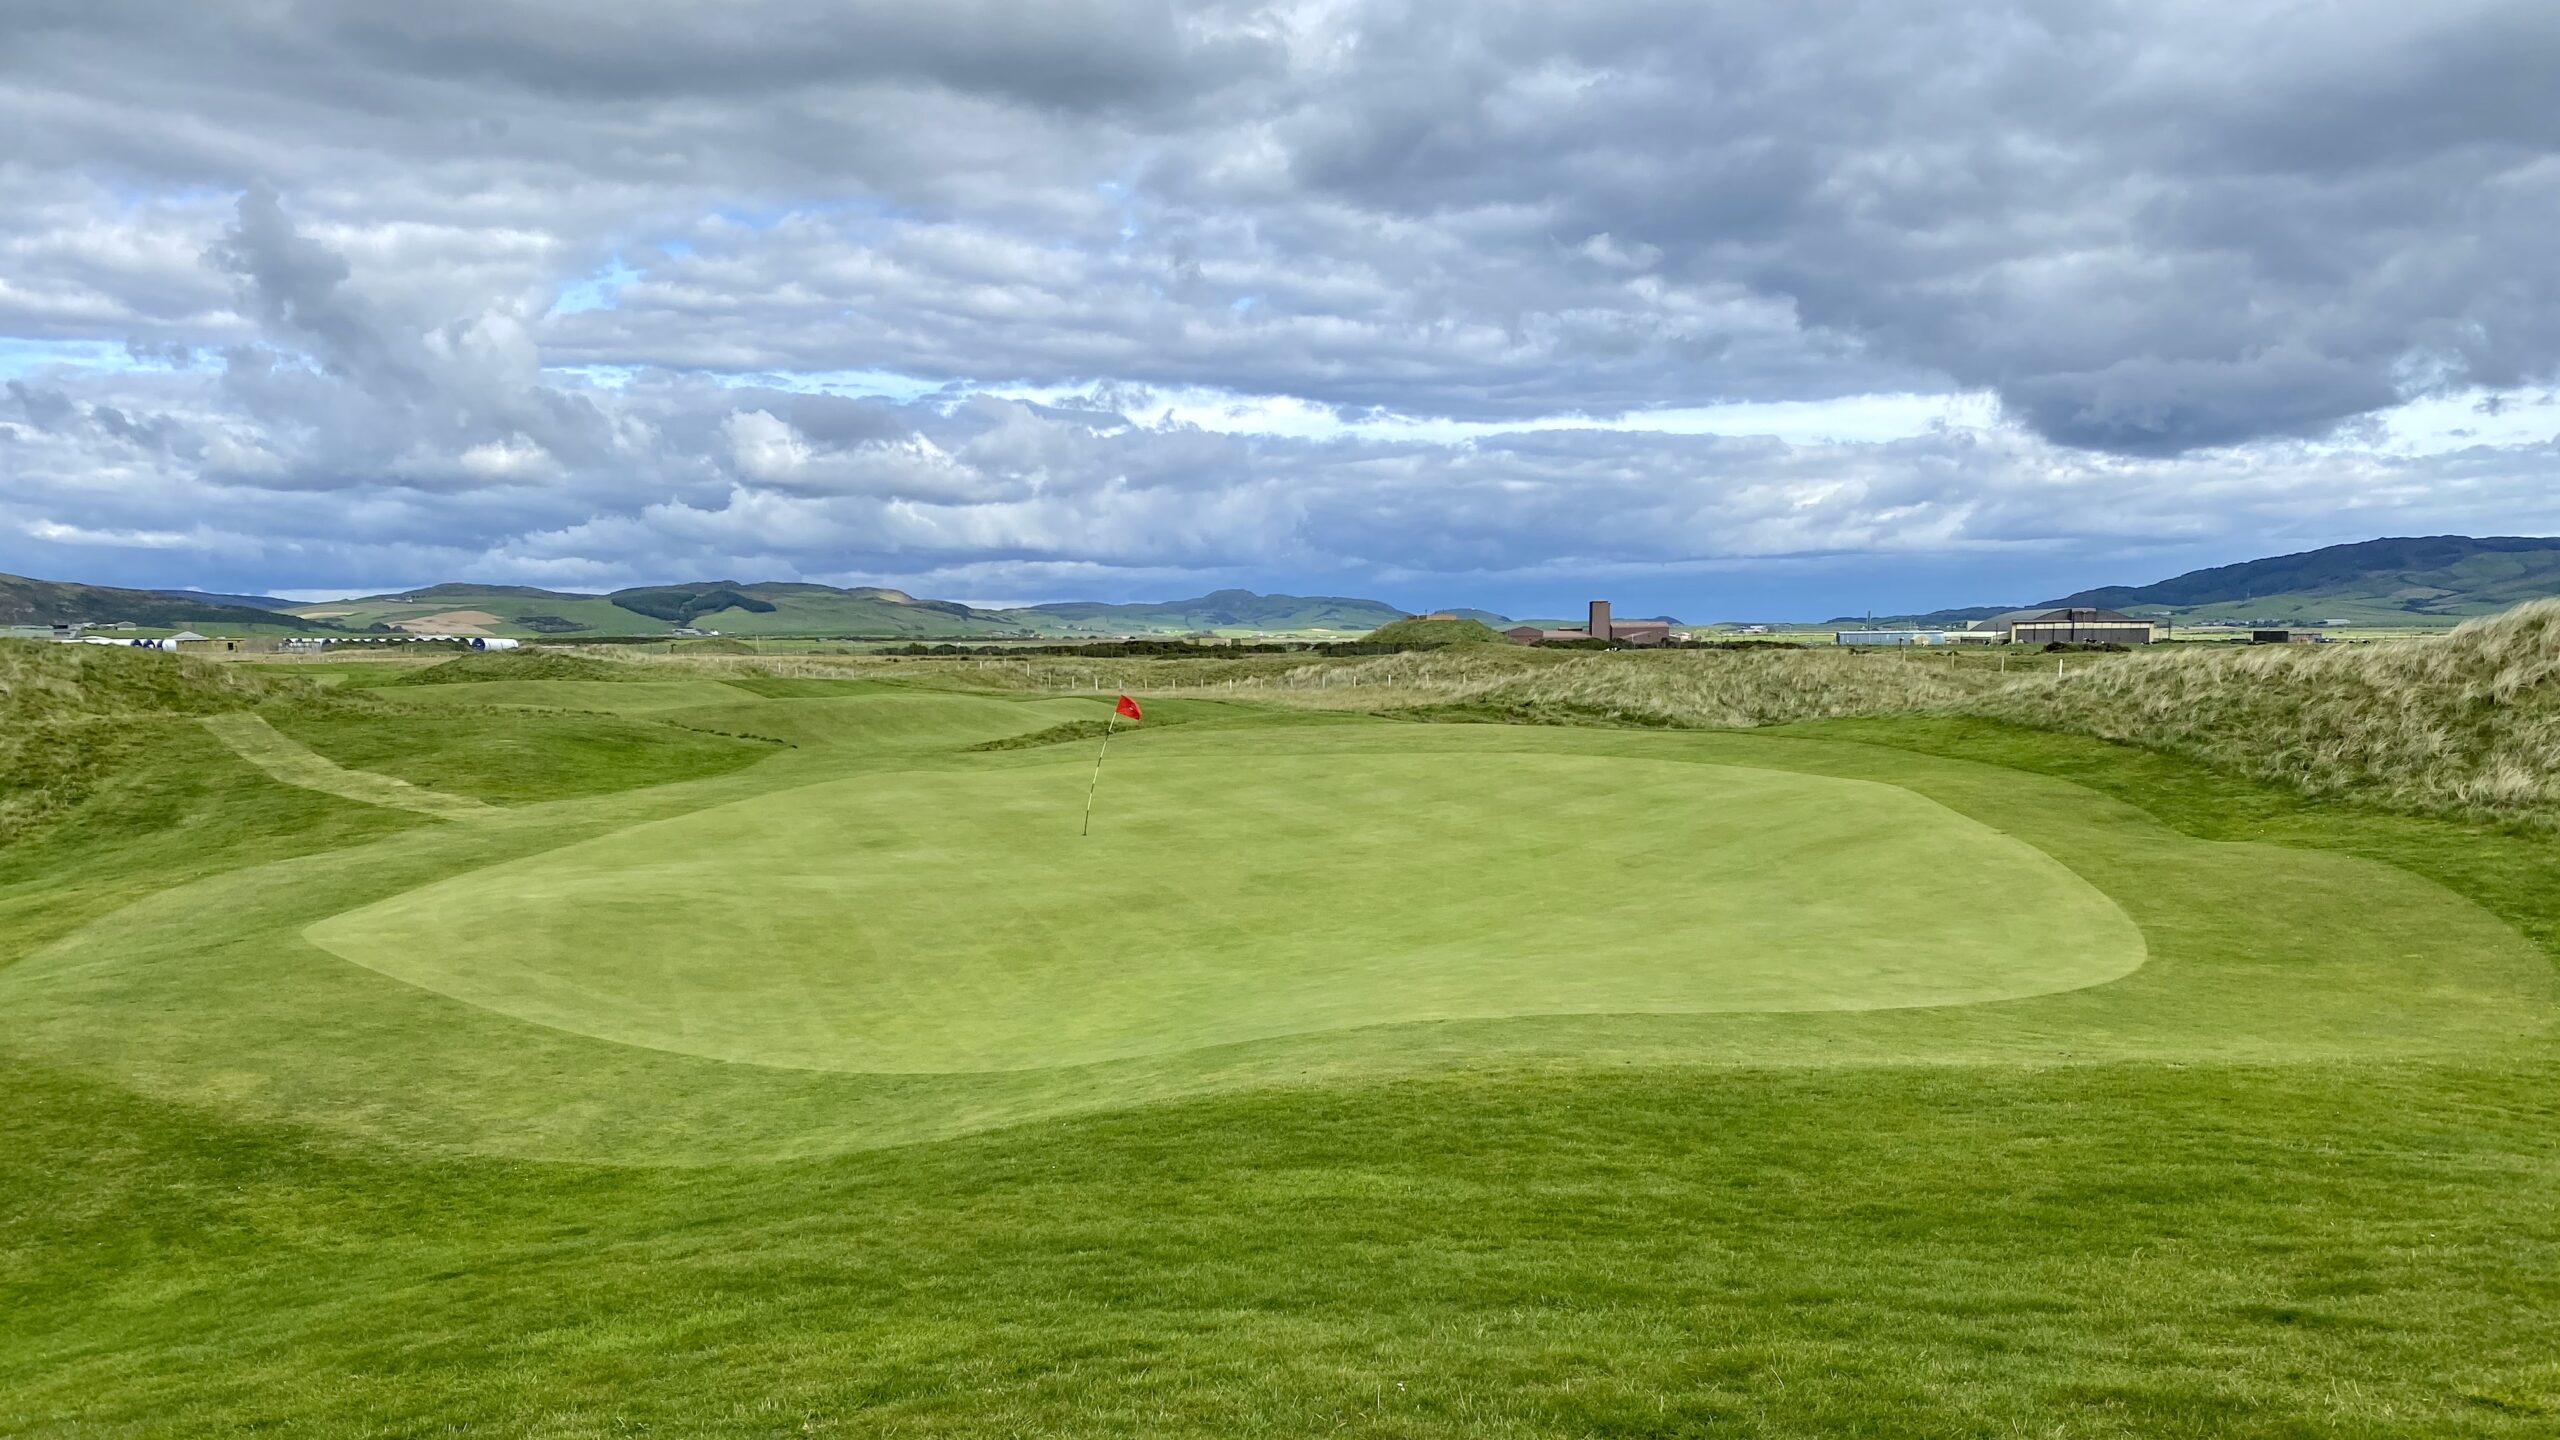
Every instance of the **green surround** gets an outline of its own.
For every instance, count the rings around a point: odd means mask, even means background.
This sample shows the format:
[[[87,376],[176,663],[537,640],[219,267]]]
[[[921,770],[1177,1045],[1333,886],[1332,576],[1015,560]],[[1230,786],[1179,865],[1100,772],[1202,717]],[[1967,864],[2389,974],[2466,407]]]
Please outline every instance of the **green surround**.
[[[2139,927],[2147,959],[2105,984],[1984,1003],[1843,1011],[1560,1015],[1380,1023],[1034,1070],[889,1076],[739,1063],[568,1034],[352,966],[301,937],[341,915],[571,864],[584,847],[689,840],[650,864],[740,867],[699,851],[719,815],[814,821],[819,797],[935,798],[1070,790],[1090,751],[1035,742],[1101,715],[1093,700],[921,694],[876,684],[753,680],[681,706],[579,693],[576,709],[480,703],[263,704],[260,714],[324,761],[494,806],[460,823],[270,779],[185,715],[146,720],[80,805],[0,855],[0,1433],[38,1435],[1127,1435],[2144,1437],[2545,1437],[2560,1414],[2560,1139],[2552,955],[2560,949],[2560,837],[2316,803],[2144,751],[1968,720],[1906,717],[1727,735],[1385,724],[1178,700],[1114,741],[1097,841],[1142,843],[1152,804],[1210,784],[1274,809],[1314,770],[1342,838],[1457,830],[1539,776],[1523,815],[1585,842],[1573,804],[1606,802],[1707,850],[1693,861],[1576,846],[1558,872],[1633,868],[1672,895],[1741,893],[1759,837],[1868,813],[2043,856],[2029,870],[1931,862],[1927,898],[1893,890],[1903,871],[1787,857],[1789,909],[1945,903],[2023,920],[2071,875]],[[1517,858],[1487,844],[1362,870],[1336,887],[1471,922],[1552,892],[1489,883]],[[1261,867],[1172,849],[1167,869],[1308,931],[1335,917],[1254,892]],[[1778,808],[1724,838],[1680,800],[1749,794]],[[1353,777],[1426,787],[1435,813],[1385,823]],[[804,863],[750,825],[735,838],[774,865]],[[929,836],[966,818],[909,814],[896,825]]]
[[[2112,1058],[2247,1061],[2473,1055],[2547,1030],[2554,990],[2548,960],[2511,927],[2431,881],[2335,851],[2201,841],[2082,786],[1994,766],[1822,739],[1291,720],[1142,730],[1115,739],[1098,836],[1079,850],[1064,828],[1087,767],[1081,749],[968,753],[955,745],[1101,713],[1100,702],[865,691],[649,713],[793,742],[745,770],[679,784],[514,808],[473,826],[436,825],[152,894],[0,972],[18,1051],[165,1097],[359,1136],[522,1156],[692,1163],[844,1151],[1183,1095],[1495,1065],[2065,1063]],[[431,937],[517,924],[527,954],[585,922],[542,901],[545,885],[584,892],[602,948],[659,963],[637,927],[664,922],[663,885],[732,884],[727,922],[821,931],[852,893],[856,925],[962,928],[1089,892],[1087,877],[1048,866],[1091,862],[1117,901],[1063,918],[1062,975],[995,976],[992,950],[926,966],[903,996],[881,967],[791,997],[813,972],[748,968],[733,994],[683,1014],[608,976],[573,1021],[576,967],[474,968],[431,946],[403,960],[357,930],[406,913]],[[1235,954],[1272,956],[1339,919],[1343,886],[1382,925],[1408,904],[1450,923],[1557,938],[1597,924],[1613,969],[1557,982],[1484,946],[1409,977],[1364,970],[1350,1000],[1336,1004],[1314,951],[1140,1012],[1071,993],[1095,955],[1131,955],[1126,974],[1092,970],[1118,999],[1200,970],[1223,905],[1269,931]],[[1712,918],[1738,903],[1785,908],[1780,932],[1927,935],[1960,907],[2008,959],[1939,959],[1900,989],[1872,969],[1839,1003],[1917,1007],[1806,1011],[1743,970],[1654,965],[1631,940],[1649,925],[1688,926],[1687,894]],[[809,886],[858,835],[864,794],[883,837],[953,842],[940,898],[893,905],[894,890]],[[1759,877],[1732,858],[1786,825],[1727,833],[1690,812],[1745,793],[1774,797],[1809,841],[1837,821],[1833,853]],[[1390,779],[1450,806],[1438,820],[1329,828]],[[672,946],[662,957],[699,996],[727,948],[752,968],[757,946],[726,934]],[[1247,806],[1298,827],[1277,870],[1245,848]],[[1614,930],[1567,881],[1597,869],[1637,908]],[[1558,837],[1550,854],[1505,859],[1482,828],[1502,821]],[[1669,824],[1662,847],[1594,844],[1628,815]],[[633,856],[656,868],[616,906],[592,877]],[[2149,960],[2132,972],[2129,940],[2094,938],[2119,913],[2137,927]],[[345,961],[310,935],[400,968],[420,985]],[[1180,904],[1153,920],[1130,898],[1148,883]],[[818,898],[788,916],[758,902],[798,890]],[[1404,847],[1465,841],[1457,857]]]
[[[1546,1015],[1873,1009],[2015,998],[2119,979],[2141,963],[2141,933],[2107,898],[2041,852],[1896,787],[1759,769],[1577,755],[1271,753],[1240,735],[1214,758],[1123,748],[1097,834],[1076,833],[1090,767],[1080,756],[1041,766],[899,773],[807,786],[632,828],[515,864],[464,874],[318,923],[304,933],[323,949],[430,990],[573,1033],[731,1061],[844,1071],[949,1073],[1078,1065],[1373,1024]],[[2037,904],[1982,906],[1949,872],[2032,891]]]

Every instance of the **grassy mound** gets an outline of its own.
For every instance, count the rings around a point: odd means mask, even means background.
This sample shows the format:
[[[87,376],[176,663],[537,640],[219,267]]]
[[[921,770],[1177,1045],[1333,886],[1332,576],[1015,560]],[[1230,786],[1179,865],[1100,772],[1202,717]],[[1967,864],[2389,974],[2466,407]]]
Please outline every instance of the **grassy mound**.
[[[388,683],[392,685],[456,684],[495,681],[558,680],[604,681],[641,680],[654,678],[628,665],[550,651],[521,649],[512,651],[474,652],[414,671]]]
[[[81,802],[107,774],[151,742],[154,722],[244,708],[292,685],[193,658],[138,648],[0,641],[0,843],[6,843]]]
[[[1530,721],[1594,722],[1674,728],[1744,728],[1817,719],[1946,709],[1960,704],[1991,682],[1981,669],[1908,662],[1900,657],[1833,650],[1565,654],[1507,651],[1410,654],[1383,659],[1362,668],[1363,681],[1407,703]]]
[[[2354,646],[2278,646],[2146,653],[2053,679],[2017,683],[1985,698],[1979,708],[2003,718],[2169,750],[2318,796],[2349,796],[2402,809],[2505,814],[2560,820],[2560,600],[2536,602],[2462,625],[2448,637]]]
[[[1990,656],[1907,656],[1830,648],[1588,652],[1504,644],[1455,646],[1373,657],[1329,659],[1306,655],[1164,659],[1012,659],[913,662],[900,670],[919,681],[970,688],[1101,694],[1117,689],[1147,697],[1178,693],[1308,709],[1672,728],[1733,729],[1823,719],[1957,709],[2001,682]]]
[[[670,647],[670,653],[683,654],[748,656],[758,653],[755,646],[745,641],[726,638],[702,638],[676,641]]]
[[[29,724],[150,714],[198,715],[241,708],[277,691],[279,682],[240,669],[162,651],[126,647],[0,641],[0,726],[13,730]]]
[[[1479,621],[1465,618],[1443,619],[1408,618],[1386,624],[1371,632],[1366,639],[1372,642],[1425,646],[1478,643],[1501,643],[1505,637]]]

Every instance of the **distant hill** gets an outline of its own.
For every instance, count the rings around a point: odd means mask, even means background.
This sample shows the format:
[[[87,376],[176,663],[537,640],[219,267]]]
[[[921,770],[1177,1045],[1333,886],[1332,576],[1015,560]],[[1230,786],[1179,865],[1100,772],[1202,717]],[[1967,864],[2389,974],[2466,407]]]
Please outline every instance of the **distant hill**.
[[[2181,619],[2345,620],[2361,624],[2424,623],[2498,612],[2524,601],[2560,595],[2560,538],[2435,536],[2383,538],[2190,572],[2151,585],[2100,587],[2046,602],[2167,613]]]
[[[300,602],[273,596],[242,595],[179,589],[159,589],[148,593],[179,599],[270,611],[280,611],[294,609]]]
[[[1090,633],[1150,630],[1216,630],[1220,629],[1369,631],[1404,618],[1406,611],[1379,601],[1344,597],[1264,595],[1241,589],[1226,589],[1191,599],[1149,603],[1061,602],[1002,612],[1006,616],[1031,617],[1040,629],[1058,628]]]
[[[368,597],[297,607],[298,614],[352,628],[384,626],[415,631],[541,637],[668,634],[678,627],[718,630],[725,635],[864,636],[941,639],[1021,634],[1025,625],[1009,615],[868,586],[846,589],[806,583],[711,580],[629,588],[602,595],[465,583],[441,584]]]
[[[297,630],[326,630],[328,625],[275,610],[224,603],[224,597],[199,597],[183,592],[136,590],[0,575],[0,624],[33,624],[126,622],[152,628],[253,626]]]
[[[1873,625],[1878,627],[1932,629],[1959,628],[2021,606],[1989,605],[1942,609],[1918,614],[1863,616],[1842,616],[1823,622],[1826,626],[1843,627]]]
[[[1266,595],[1234,588],[1189,599],[1142,603],[1066,602],[997,610],[922,598],[885,587],[833,587],[816,583],[719,579],[632,587],[600,595],[459,581],[290,608],[297,615],[355,629],[374,627],[538,637],[545,636],[663,634],[679,627],[717,630],[726,635],[850,636],[940,639],[1185,632],[1197,630],[1336,631],[1363,633],[1403,618],[1405,610],[1381,601],[1349,597]],[[1492,611],[1464,610],[1454,613],[1492,626],[1511,623]]]
[[[599,598],[591,593],[561,592],[536,587],[480,584],[461,582],[437,584],[410,590],[385,593],[361,598],[372,602],[406,601],[427,601],[497,597],[516,599],[542,599],[579,600]]]

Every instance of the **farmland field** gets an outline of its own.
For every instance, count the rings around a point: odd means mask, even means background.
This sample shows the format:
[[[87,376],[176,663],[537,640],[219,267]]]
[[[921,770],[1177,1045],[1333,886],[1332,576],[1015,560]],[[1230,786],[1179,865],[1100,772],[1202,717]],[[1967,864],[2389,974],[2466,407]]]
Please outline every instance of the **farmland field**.
[[[981,690],[879,666],[845,680],[664,664],[543,673],[530,661],[151,718],[153,740],[0,855],[0,1098],[13,1118],[0,1187],[0,1430],[10,1433],[1071,1434],[2529,1434],[2560,1417],[2560,1163],[2551,831],[2318,803],[2165,756],[1978,719],[1911,715],[1719,732],[1454,724],[1196,698],[1113,739],[1089,836],[1080,835],[1091,743],[990,744],[1085,732],[1109,697]]]

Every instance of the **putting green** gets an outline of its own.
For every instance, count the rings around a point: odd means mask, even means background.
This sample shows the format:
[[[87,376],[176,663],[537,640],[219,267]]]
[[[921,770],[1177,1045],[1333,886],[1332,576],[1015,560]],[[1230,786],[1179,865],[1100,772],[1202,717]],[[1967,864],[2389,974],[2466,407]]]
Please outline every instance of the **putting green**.
[[[1174,1053],[1224,1043],[1398,1022],[1533,1015],[1865,1010],[1978,1003],[2091,986],[2129,974],[2145,957],[2141,931],[2112,901],[2042,851],[1899,787],[1790,772],[1577,754],[1179,755],[1136,752],[1114,760],[1092,838],[1076,834],[1088,767],[1077,760],[878,775],[787,790],[652,823],[409,891],[310,926],[309,939],[348,960],[457,999],[565,1031],[690,1055],[808,1069],[901,1073],[1015,1070]]]

